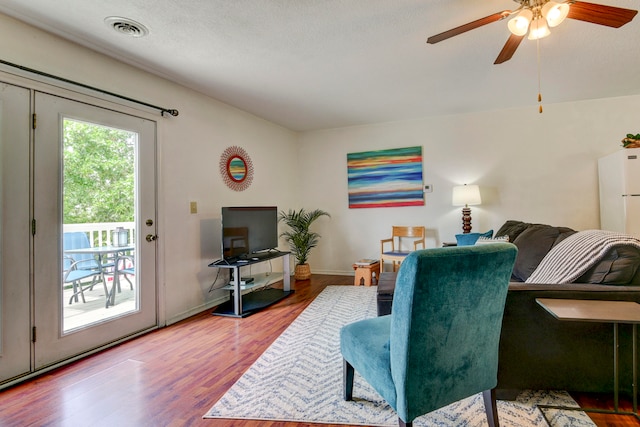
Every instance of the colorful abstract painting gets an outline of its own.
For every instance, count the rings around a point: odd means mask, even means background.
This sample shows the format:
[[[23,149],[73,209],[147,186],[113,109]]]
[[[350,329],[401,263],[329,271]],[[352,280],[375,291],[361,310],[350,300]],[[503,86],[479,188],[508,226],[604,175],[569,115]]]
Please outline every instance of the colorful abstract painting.
[[[372,151],[347,154],[349,208],[395,207],[402,206],[415,206],[424,205],[422,161],[422,147],[412,147]]]

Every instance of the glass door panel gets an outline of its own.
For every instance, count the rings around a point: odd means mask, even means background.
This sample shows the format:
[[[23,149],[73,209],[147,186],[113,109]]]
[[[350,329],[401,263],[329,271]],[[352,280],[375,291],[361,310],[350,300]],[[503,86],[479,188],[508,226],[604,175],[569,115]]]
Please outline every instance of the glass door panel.
[[[133,286],[136,280],[135,269],[135,182],[139,134],[135,132],[67,118],[62,118],[63,150],[63,291],[62,295],[63,319],[63,333],[75,330],[138,310],[138,286]]]

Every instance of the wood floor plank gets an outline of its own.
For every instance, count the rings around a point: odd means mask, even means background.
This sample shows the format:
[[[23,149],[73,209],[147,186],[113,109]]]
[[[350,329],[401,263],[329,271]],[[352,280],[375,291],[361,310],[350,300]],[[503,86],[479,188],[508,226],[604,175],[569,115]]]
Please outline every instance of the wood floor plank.
[[[207,311],[166,328],[161,329],[81,360],[0,392],[0,427],[44,426],[144,426],[182,427],[186,426],[283,427],[302,427],[308,423],[231,420],[203,420],[202,416],[234,383],[327,285],[353,285],[353,276],[314,275],[310,281],[294,283],[295,293],[269,308],[243,319],[213,316]],[[630,427],[640,425],[633,417],[597,415],[595,419],[598,426]],[[337,425],[322,425],[326,427],[346,427]]]

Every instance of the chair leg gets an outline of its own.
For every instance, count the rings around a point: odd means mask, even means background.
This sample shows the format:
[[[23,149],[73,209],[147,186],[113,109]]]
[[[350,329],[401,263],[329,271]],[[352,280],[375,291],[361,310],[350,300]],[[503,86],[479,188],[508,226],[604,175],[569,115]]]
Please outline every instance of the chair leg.
[[[93,291],[94,286],[98,283],[97,276],[94,276],[91,283],[88,287],[83,290],[86,290]],[[106,285],[104,282],[104,280],[101,280],[105,289],[106,291]]]
[[[353,389],[354,375],[355,371],[353,367],[347,361],[343,359],[343,383],[344,401],[351,401],[353,398]]]
[[[109,292],[108,287],[106,281],[106,279],[105,281],[103,276],[103,280],[102,280],[105,293],[105,295],[108,295]],[[115,281],[115,276],[114,279]]]
[[[133,290],[133,284],[131,280],[129,279],[127,274],[124,274],[124,277],[130,285],[130,289]]]
[[[402,419],[398,418],[399,423],[399,427],[412,427],[412,422],[404,422]]]
[[[111,305],[115,305],[115,296],[116,290],[120,288],[119,277],[119,275],[116,271],[113,276],[113,281],[112,286],[110,292],[108,289],[106,292],[106,297],[105,308],[107,308]],[[105,289],[107,289],[106,284],[105,285]]]
[[[483,396],[486,414],[489,427],[499,427],[499,422],[497,406],[496,401],[496,393],[495,389],[492,389],[483,391]]]
[[[92,279],[91,285],[86,288],[90,291],[93,291],[93,288],[96,283],[97,283],[96,277],[95,275]]]
[[[82,298],[82,303],[86,303],[85,297],[83,291],[82,285],[83,284],[78,281],[74,281],[72,284],[73,293],[69,300],[69,306],[73,301],[75,297],[75,302],[78,302],[78,294],[80,294]]]

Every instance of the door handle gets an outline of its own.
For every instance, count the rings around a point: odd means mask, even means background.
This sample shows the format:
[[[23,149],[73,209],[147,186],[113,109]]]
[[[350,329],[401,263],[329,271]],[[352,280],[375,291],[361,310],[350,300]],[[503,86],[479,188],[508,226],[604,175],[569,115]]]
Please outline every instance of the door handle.
[[[146,236],[146,241],[151,242],[157,240],[158,236],[156,235],[149,234],[147,235]]]

